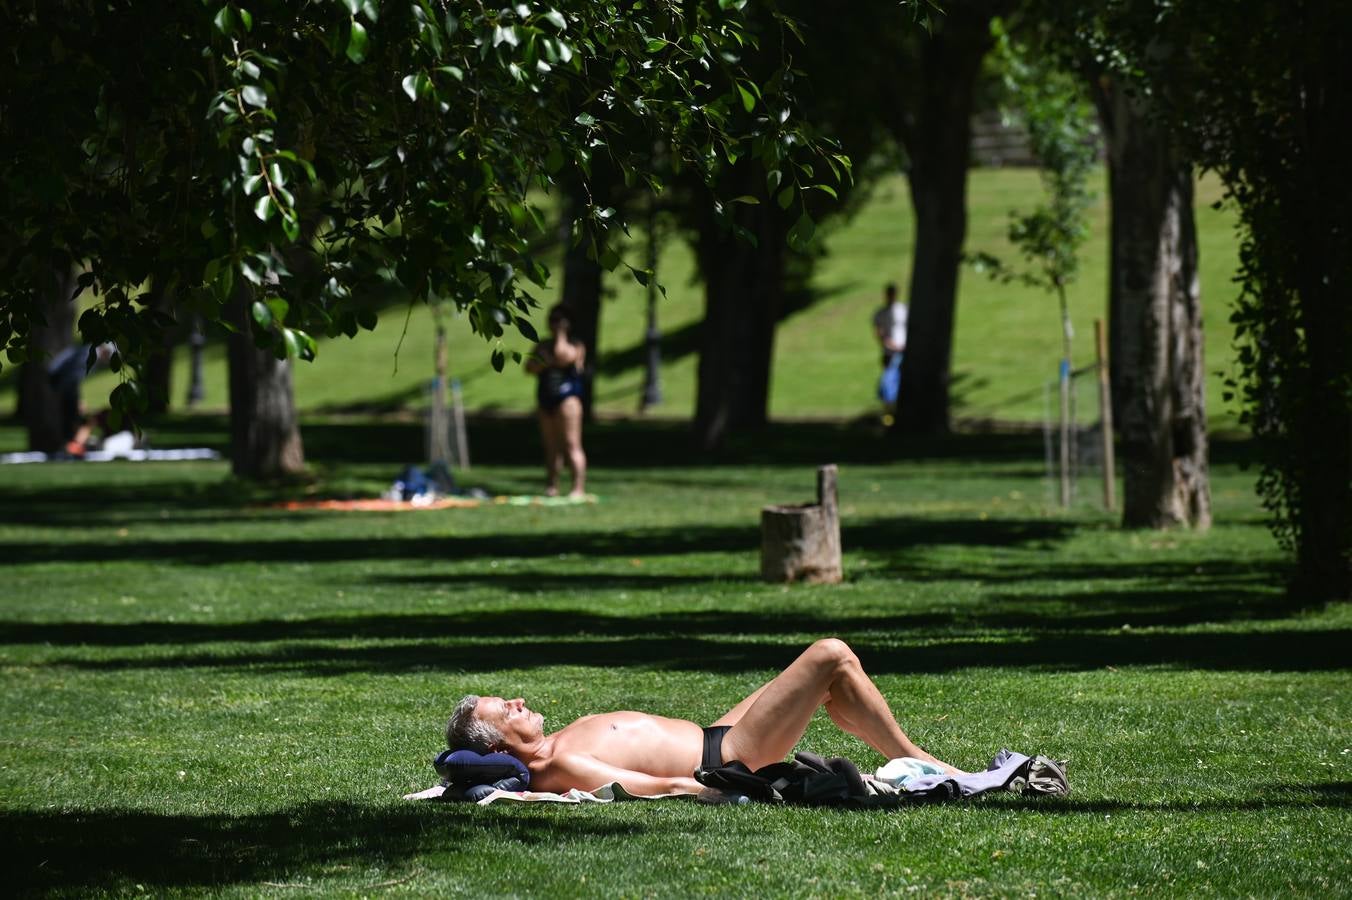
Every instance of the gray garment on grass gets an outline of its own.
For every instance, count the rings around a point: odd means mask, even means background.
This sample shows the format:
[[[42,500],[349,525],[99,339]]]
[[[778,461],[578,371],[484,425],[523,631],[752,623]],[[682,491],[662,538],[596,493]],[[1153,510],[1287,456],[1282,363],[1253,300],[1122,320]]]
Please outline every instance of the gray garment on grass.
[[[1064,763],[1058,763],[1041,756],[1035,758],[1003,748],[993,758],[985,771],[958,775],[927,775],[911,779],[900,792],[917,798],[934,799],[953,799],[966,798],[992,790],[1008,790],[1019,792],[1030,789],[1038,793],[1062,794],[1070,792],[1064,773]]]

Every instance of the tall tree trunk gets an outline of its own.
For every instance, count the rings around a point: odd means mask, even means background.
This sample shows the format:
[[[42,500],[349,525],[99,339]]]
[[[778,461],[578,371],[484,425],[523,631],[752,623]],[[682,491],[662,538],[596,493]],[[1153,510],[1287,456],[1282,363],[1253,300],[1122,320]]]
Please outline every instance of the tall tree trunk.
[[[29,346],[34,358],[41,352],[42,357],[32,359],[24,364],[20,373],[19,394],[19,415],[26,426],[29,451],[52,453],[62,450],[72,435],[76,423],[71,422],[70,410],[64,409],[62,398],[52,384],[49,368],[61,352],[66,351],[80,353],[79,365],[85,364],[83,348],[74,345],[76,276],[67,263],[53,266],[47,285],[42,285],[45,296],[44,312],[48,324],[33,328]]]
[[[1204,385],[1203,344],[1192,170],[1163,132],[1150,121],[1141,101],[1117,85],[1104,81],[1099,84],[1098,103],[1108,141],[1111,206],[1111,245],[1109,303],[1113,405],[1121,441],[1121,459],[1124,473],[1123,524],[1129,527],[1163,528],[1181,525],[1208,528],[1211,520]]]
[[[1297,458],[1299,536],[1296,549],[1298,569],[1293,596],[1304,601],[1352,600],[1352,364],[1348,363],[1352,346],[1352,195],[1340,181],[1347,148],[1343,129],[1352,114],[1352,42],[1346,29],[1325,25],[1318,48],[1310,55],[1322,64],[1303,69],[1302,95],[1310,99],[1303,111],[1304,152],[1292,175],[1299,185],[1296,202],[1284,209],[1283,221],[1266,221],[1275,233],[1260,234],[1255,222],[1254,236],[1276,247],[1293,246],[1283,240],[1298,234],[1291,273],[1298,293],[1300,324],[1304,334],[1308,383],[1297,388],[1305,395],[1285,449]]]
[[[729,432],[754,430],[767,424],[774,335],[782,306],[786,259],[787,220],[777,205],[768,200],[757,205],[734,204],[733,221],[756,236],[756,246],[709,221],[704,222],[696,245],[706,286],[706,314],[702,325],[694,431],[696,443],[703,450],[713,450],[722,444]],[[760,179],[752,177],[742,193],[756,193],[751,183]]]
[[[253,293],[250,285],[239,278],[231,303],[230,320],[238,331],[230,335],[228,345],[232,472],[239,477],[264,480],[298,475],[304,471],[304,454],[295,408],[289,360],[278,360],[270,350],[259,350],[253,342],[249,310]]]
[[[560,228],[564,252],[563,277],[560,301],[573,309],[570,336],[582,342],[587,348],[584,376],[589,389],[584,394],[584,416],[588,422],[593,418],[592,386],[600,359],[599,340],[604,271],[598,260],[591,258],[591,246],[588,240],[575,244],[571,236],[571,223],[584,215],[589,203],[603,207],[610,203],[616,186],[608,170],[599,164],[593,168],[593,176],[586,188],[576,179],[567,186],[566,208]]]
[[[160,347],[147,359],[142,380],[146,393],[147,405],[146,413],[153,415],[162,414],[168,411],[172,384],[172,370],[173,354],[177,337],[177,327],[165,329]],[[157,311],[169,316],[173,315],[175,303],[174,290],[167,277],[156,274],[152,283],[150,303]]]
[[[989,21],[1003,9],[1003,3],[953,3],[924,43],[917,109],[903,117],[902,136],[910,162],[908,177],[917,226],[909,295],[908,333],[894,430],[908,434],[946,433],[950,424],[949,384],[959,269],[967,222],[966,193],[975,84],[983,58],[992,45]]]
[[[1347,300],[1352,287],[1345,277],[1346,265],[1321,268],[1316,254],[1300,293],[1301,317],[1304,321],[1309,359],[1308,398],[1297,426],[1303,438],[1288,442],[1299,461],[1299,537],[1296,545],[1298,570],[1294,590],[1295,596],[1306,601],[1352,600],[1352,399],[1349,395],[1347,354],[1352,336],[1352,307]],[[1311,235],[1311,246],[1346,253],[1352,251],[1346,236],[1326,235],[1321,238]],[[1312,221],[1326,224],[1331,218],[1311,216]]]

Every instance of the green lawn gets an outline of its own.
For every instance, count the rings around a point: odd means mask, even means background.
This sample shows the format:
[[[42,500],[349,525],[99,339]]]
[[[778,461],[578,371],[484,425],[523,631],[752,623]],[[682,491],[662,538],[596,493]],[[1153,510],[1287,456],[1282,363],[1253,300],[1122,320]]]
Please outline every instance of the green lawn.
[[[588,432],[598,505],[562,508],[502,506],[404,514],[285,512],[227,480],[225,463],[0,466],[0,717],[0,834],[9,850],[10,891],[86,897],[101,894],[544,896],[1136,895],[1341,896],[1352,881],[1352,682],[1347,669],[1352,609],[1296,610],[1282,604],[1283,556],[1263,526],[1241,444],[1219,443],[1213,472],[1217,524],[1208,534],[1124,532],[1091,507],[1063,515],[1044,506],[1040,442],[1017,437],[962,437],[899,449],[866,429],[824,425],[774,428],[761,442],[733,445],[717,464],[687,465],[679,426],[615,423]],[[1074,793],[1063,800],[1004,797],[885,813],[663,803],[581,808],[406,804],[399,794],[432,783],[431,759],[452,702],[468,690],[526,696],[555,725],[596,709],[634,707],[708,722],[822,635],[840,635],[855,646],[912,736],[942,758],[977,767],[1001,747],[1068,758]],[[769,586],[756,580],[759,507],[811,497],[815,461],[840,462],[847,582],[837,586]],[[321,493],[378,491],[422,443],[417,425],[316,425],[305,432]],[[482,421],[471,438],[482,461],[465,479],[498,494],[538,487],[530,422]],[[818,716],[803,746],[872,767],[880,760]],[[224,443],[219,421],[202,419],[162,425],[165,443]],[[5,428],[0,447],[11,450],[23,436]]]
[[[854,218],[824,228],[826,251],[813,286],[816,302],[790,316],[778,330],[771,399],[773,417],[821,416],[850,418],[873,412],[878,357],[869,322],[887,280],[907,284],[913,236],[908,190],[900,175],[882,181]],[[1044,416],[1044,389],[1055,377],[1060,350],[1060,324],[1054,298],[1030,288],[997,284],[967,269],[961,276],[953,362],[954,414],[960,417],[1032,421]],[[423,306],[386,308],[374,333],[324,342],[316,364],[296,366],[296,397],[301,409],[310,413],[358,407],[375,408],[422,407],[431,370],[433,336],[430,311]],[[1233,358],[1228,320],[1236,258],[1233,214],[1210,208],[1220,194],[1219,182],[1210,177],[1199,182],[1197,212],[1206,334],[1209,415],[1213,428],[1232,428],[1237,416],[1221,402],[1221,373]],[[671,240],[661,258],[660,277],[668,290],[659,312],[665,339],[662,417],[688,419],[693,412],[698,325],[703,313],[703,290],[693,279],[692,259],[683,241]],[[600,343],[605,366],[595,385],[600,410],[612,414],[634,414],[641,391],[645,293],[627,274],[608,277]],[[1010,209],[1030,209],[1042,195],[1037,173],[1029,169],[973,170],[971,177],[969,250],[986,250],[1014,260],[1004,237]],[[527,411],[533,404],[532,382],[516,369],[501,375],[491,370],[487,346],[461,320],[452,322],[450,341],[451,372],[463,383],[465,403],[472,410]],[[1084,247],[1081,276],[1071,291],[1077,367],[1093,361],[1093,320],[1106,314],[1106,186],[1104,182],[1091,212],[1093,234]],[[223,349],[214,346],[208,355],[206,408],[225,409],[227,390]],[[112,388],[113,376],[105,373],[90,380],[85,397],[93,405]],[[177,403],[186,389],[186,353],[181,353],[173,392]],[[13,405],[12,381],[0,377],[0,410]],[[643,246],[641,234],[629,256],[639,265]],[[508,348],[526,349],[518,337],[508,341]]]

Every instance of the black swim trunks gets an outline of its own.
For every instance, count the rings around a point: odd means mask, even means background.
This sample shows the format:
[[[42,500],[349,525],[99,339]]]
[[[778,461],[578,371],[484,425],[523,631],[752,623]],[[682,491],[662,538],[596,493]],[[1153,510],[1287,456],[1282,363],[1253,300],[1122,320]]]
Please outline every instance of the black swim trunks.
[[[701,764],[701,768],[717,768],[723,765],[722,748],[723,739],[732,726],[711,726],[703,729],[704,739],[703,757]]]

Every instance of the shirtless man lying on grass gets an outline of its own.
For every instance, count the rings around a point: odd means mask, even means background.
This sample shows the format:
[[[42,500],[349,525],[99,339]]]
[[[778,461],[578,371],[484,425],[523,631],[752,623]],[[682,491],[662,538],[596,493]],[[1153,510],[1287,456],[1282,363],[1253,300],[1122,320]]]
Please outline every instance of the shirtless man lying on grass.
[[[879,690],[865,672],[853,651],[839,639],[822,639],[813,644],[779,675],[755,691],[706,729],[690,721],[627,711],[584,716],[550,735],[544,732],[542,715],[528,708],[523,700],[468,695],[459,702],[447,725],[447,741],[450,748],[509,753],[528,766],[532,790],[563,792],[575,788],[589,791],[616,781],[632,794],[698,793],[702,788],[692,775],[698,767],[715,767],[737,759],[753,770],[784,759],[804,733],[815,711],[822,705],[839,728],[860,738],[888,759],[907,756],[936,763],[955,775],[962,771],[940,761],[914,744],[897,724]]]

